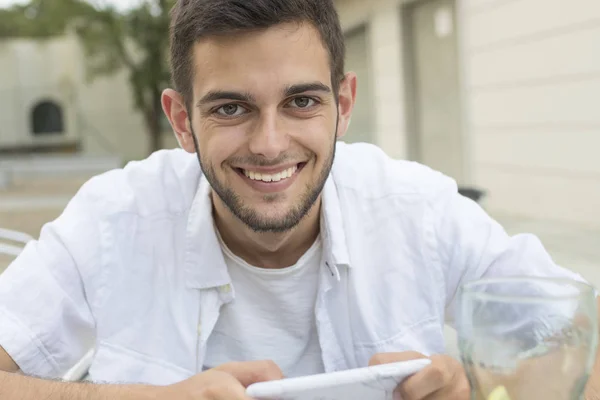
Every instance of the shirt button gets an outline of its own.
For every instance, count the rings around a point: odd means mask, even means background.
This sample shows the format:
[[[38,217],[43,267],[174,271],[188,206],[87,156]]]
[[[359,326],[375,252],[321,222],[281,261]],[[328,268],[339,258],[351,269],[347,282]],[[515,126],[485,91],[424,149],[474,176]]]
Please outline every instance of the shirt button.
[[[229,284],[227,284],[219,287],[219,291],[222,293],[230,293],[231,291],[231,285]]]
[[[202,330],[202,326],[200,323],[197,328],[198,335],[201,335]]]

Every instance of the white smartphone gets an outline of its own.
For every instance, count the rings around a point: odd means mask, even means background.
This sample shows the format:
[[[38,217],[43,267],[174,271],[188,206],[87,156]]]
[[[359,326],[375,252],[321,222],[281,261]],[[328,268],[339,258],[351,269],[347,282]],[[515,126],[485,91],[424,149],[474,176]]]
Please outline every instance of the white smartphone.
[[[430,364],[430,360],[426,359],[414,360],[336,372],[257,383],[249,386],[246,392],[248,396],[256,400],[392,400],[394,389],[406,378],[418,372]]]

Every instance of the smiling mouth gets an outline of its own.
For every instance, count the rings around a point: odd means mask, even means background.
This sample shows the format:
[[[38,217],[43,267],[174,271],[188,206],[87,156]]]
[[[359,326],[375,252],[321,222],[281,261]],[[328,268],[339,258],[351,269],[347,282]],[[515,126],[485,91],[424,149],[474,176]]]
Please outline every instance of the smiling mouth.
[[[239,174],[243,175],[249,179],[255,181],[270,183],[280,182],[290,178],[303,169],[307,162],[303,162],[298,164],[284,170],[274,173],[267,173],[250,170],[239,168],[235,168]]]

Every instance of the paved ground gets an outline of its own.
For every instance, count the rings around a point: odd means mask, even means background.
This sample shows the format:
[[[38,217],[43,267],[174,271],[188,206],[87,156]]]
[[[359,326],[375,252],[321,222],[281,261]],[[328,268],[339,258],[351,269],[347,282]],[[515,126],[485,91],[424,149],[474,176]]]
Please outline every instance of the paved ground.
[[[24,232],[34,237],[38,237],[41,229],[44,224],[58,217],[70,198],[74,195],[87,177],[73,177],[68,179],[40,179],[27,182],[18,181],[8,190],[0,191],[0,227]],[[9,264],[9,257],[0,255],[0,272]]]
[[[34,237],[38,237],[42,225],[58,217],[70,198],[74,195],[85,180],[85,178],[73,178],[71,179],[34,181],[27,184],[18,181],[11,189],[0,192],[0,226],[4,228],[18,230],[29,234]]]

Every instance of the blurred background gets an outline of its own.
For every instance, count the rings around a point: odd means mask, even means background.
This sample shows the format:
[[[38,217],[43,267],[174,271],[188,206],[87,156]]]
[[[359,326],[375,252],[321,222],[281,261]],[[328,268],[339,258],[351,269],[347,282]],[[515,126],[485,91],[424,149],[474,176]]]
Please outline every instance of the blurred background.
[[[359,74],[358,102],[346,142],[365,141],[380,145],[390,156],[418,161],[455,178],[462,188],[485,191],[481,205],[511,233],[532,232],[539,236],[557,261],[600,285],[600,84],[600,0],[336,0],[348,45],[347,68]],[[42,225],[56,217],[84,181],[98,173],[147,156],[153,150],[178,146],[160,109],[160,91],[169,85],[167,58],[169,11],[173,0],[34,0],[28,1],[0,0],[0,226],[36,237]]]

